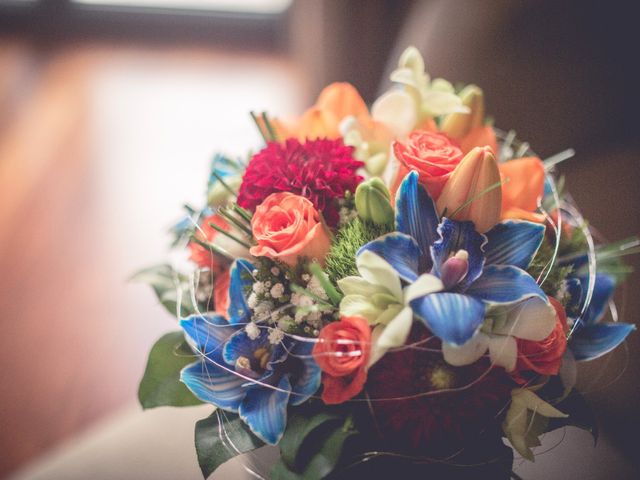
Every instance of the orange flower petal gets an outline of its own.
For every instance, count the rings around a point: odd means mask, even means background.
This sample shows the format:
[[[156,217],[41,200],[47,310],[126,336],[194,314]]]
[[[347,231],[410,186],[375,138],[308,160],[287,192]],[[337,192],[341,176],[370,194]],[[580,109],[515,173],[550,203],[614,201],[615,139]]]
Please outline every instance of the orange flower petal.
[[[369,112],[367,106],[355,87],[349,83],[343,82],[337,82],[331,84],[323,89],[318,98],[315,107],[330,113],[336,118],[338,122],[349,116],[368,116]]]
[[[530,212],[535,212],[538,207],[538,201],[542,197],[544,190],[544,167],[540,159],[536,157],[526,157],[509,161],[502,164],[499,167],[502,180],[509,180],[502,185],[502,208],[503,216],[512,209],[519,209]]]
[[[297,127],[292,130],[296,132],[297,138],[301,141],[308,139],[315,139],[322,138],[335,139],[340,138],[339,125],[339,120],[332,112],[316,107],[312,107],[303,114],[298,123]]]
[[[495,152],[498,152],[496,136],[494,129],[490,125],[485,125],[473,129],[460,140],[460,147],[465,154],[472,150],[475,147],[481,147],[488,146]],[[497,153],[496,154],[497,159]]]

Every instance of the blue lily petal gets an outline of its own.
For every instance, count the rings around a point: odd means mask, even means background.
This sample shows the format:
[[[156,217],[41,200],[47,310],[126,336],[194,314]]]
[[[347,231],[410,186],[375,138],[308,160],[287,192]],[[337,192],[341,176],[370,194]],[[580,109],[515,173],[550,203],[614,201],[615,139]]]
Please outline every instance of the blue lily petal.
[[[231,369],[227,370],[206,359],[203,359],[188,366],[183,369],[180,374],[180,379],[197,398],[204,402],[213,404],[225,410],[237,412],[239,407],[247,392],[247,388],[248,380],[234,373]]]
[[[476,231],[473,222],[461,222],[453,221],[444,217],[438,228],[439,239],[431,246],[431,254],[433,261],[433,267],[435,275],[440,276],[441,272],[440,270],[444,262],[458,251],[463,249],[467,251],[468,255],[468,270],[466,275],[457,286],[462,290],[465,289],[481,275],[485,261],[483,250],[487,240],[485,236]]]
[[[431,268],[431,260],[429,256],[429,248],[438,238],[437,228],[439,220],[434,203],[425,188],[418,183],[418,172],[412,171],[402,181],[396,195],[396,230],[414,238],[420,248],[421,252],[419,267],[420,273],[425,272]]]
[[[301,370],[292,374],[292,394],[289,401],[291,405],[299,405],[307,400],[319,389],[321,381],[321,370],[312,355],[314,343],[310,342],[303,342],[299,341],[292,349],[291,356],[299,360],[301,364]]]
[[[382,236],[362,246],[357,252],[356,257],[363,252],[368,250],[378,255],[388,262],[397,272],[402,279],[407,282],[413,282],[419,277],[419,268],[420,248],[413,238],[405,234],[398,232],[394,232]]]
[[[569,317],[574,318],[579,315],[582,302],[583,291],[581,281],[577,278],[566,278],[563,283],[563,287],[568,297],[565,307],[566,312]]]
[[[508,265],[512,265],[524,269],[528,267],[539,248],[543,240],[545,229],[544,225],[526,221],[507,220],[496,225],[487,233],[488,243],[486,249],[485,256],[487,264]]]
[[[240,417],[260,439],[269,444],[274,445],[280,441],[286,427],[287,409],[291,388],[289,378],[285,374],[280,380],[274,388],[262,387],[258,387],[250,389],[240,406],[238,412]]]
[[[569,342],[569,346],[577,361],[586,361],[595,359],[611,351],[621,344],[632,331],[636,329],[635,325],[624,323],[597,323],[578,327],[572,335]]]
[[[463,294],[443,292],[430,294],[413,300],[409,303],[415,315],[422,320],[432,333],[444,341],[456,345],[461,345],[467,342],[473,336],[483,323],[485,310],[484,304],[480,301]]]
[[[223,317],[219,315],[204,315],[194,314],[180,321],[180,325],[185,332],[187,340],[193,350],[199,354],[207,357],[217,363],[222,363],[222,349],[224,344],[233,334],[237,332],[238,327],[232,325]]]
[[[526,272],[516,267],[510,266],[503,266],[490,265],[485,267],[482,274],[464,293],[480,299],[491,304],[508,304],[517,302],[534,297],[538,297],[545,301],[547,297],[537,284],[535,280]]]
[[[614,293],[616,285],[614,277],[603,273],[597,273],[595,279],[595,283],[592,296],[588,307],[584,315],[581,320],[583,324],[587,325],[596,323],[601,320],[604,315],[607,306]],[[585,277],[579,279],[582,286],[582,291],[586,294],[589,284],[589,279]]]
[[[234,365],[239,357],[244,357],[250,360],[255,360],[254,354],[258,349],[263,348],[269,349],[271,346],[268,337],[268,332],[267,328],[261,328],[258,337],[252,340],[248,335],[245,330],[240,330],[228,339],[222,351],[224,361],[230,365]]]
[[[246,323],[250,317],[250,310],[246,302],[246,292],[249,291],[253,282],[252,274],[254,267],[250,262],[244,259],[236,259],[232,265],[230,271],[229,297],[230,301],[228,309],[229,322],[233,324]]]

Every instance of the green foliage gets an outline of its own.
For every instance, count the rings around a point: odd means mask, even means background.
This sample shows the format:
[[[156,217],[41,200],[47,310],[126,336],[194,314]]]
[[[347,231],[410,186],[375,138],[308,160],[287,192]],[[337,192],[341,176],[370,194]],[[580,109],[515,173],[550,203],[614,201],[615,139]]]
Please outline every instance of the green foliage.
[[[548,295],[555,296],[560,289],[564,280],[572,273],[572,266],[568,265],[562,266],[558,266],[555,261],[553,262],[555,245],[551,243],[545,238],[534,258],[527,270],[534,279],[543,278],[547,273],[549,266],[554,263],[545,281],[541,286],[542,290]],[[562,301],[568,301],[568,297]]]
[[[180,371],[195,360],[194,354],[186,342],[183,333],[179,331],[169,333],[160,338],[152,347],[144,374],[139,387],[138,396],[141,406],[146,409],[162,406],[190,406],[202,403],[187,388],[180,380]]]
[[[271,472],[272,479],[289,480],[296,480],[300,479],[309,480],[321,479],[333,472],[343,455],[343,451],[346,440],[357,434],[349,417],[345,419],[340,413],[323,411],[316,413],[312,413],[307,410],[298,409],[289,416],[287,428],[280,443],[281,458],[274,466]]]
[[[331,280],[335,285],[338,280],[347,276],[358,274],[355,262],[355,256],[359,248],[365,244],[393,230],[389,225],[378,225],[368,222],[364,222],[360,218],[356,218],[350,222],[339,230],[325,261],[325,271]]]
[[[188,285],[188,278],[184,275],[176,271],[169,265],[164,264],[141,270],[132,276],[130,280],[134,281],[149,284],[153,289],[159,301],[172,315],[183,318],[196,312],[190,300],[178,299],[180,289],[185,292],[189,292]],[[178,300],[181,300],[179,316],[178,314]],[[206,306],[201,310],[207,310]]]
[[[240,454],[254,450],[264,445],[262,441],[254,435],[238,415],[218,410],[210,416],[197,422],[195,428],[195,443],[197,456],[200,468],[205,479],[209,477],[218,467],[230,459]]]

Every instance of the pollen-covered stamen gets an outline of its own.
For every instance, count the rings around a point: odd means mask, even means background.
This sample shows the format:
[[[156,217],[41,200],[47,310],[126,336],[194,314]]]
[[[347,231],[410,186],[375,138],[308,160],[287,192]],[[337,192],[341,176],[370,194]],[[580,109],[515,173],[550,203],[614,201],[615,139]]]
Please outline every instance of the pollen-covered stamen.
[[[239,356],[235,363],[235,371],[242,375],[247,376],[251,378],[256,378],[260,375],[253,370],[250,359],[243,356]]]
[[[258,362],[259,366],[262,370],[266,369],[266,368],[271,356],[270,350],[266,348],[258,348],[254,353],[254,357]]]
[[[465,250],[458,250],[454,256],[445,261],[441,268],[441,279],[446,289],[449,289],[453,287],[463,280],[468,271],[468,252]]]

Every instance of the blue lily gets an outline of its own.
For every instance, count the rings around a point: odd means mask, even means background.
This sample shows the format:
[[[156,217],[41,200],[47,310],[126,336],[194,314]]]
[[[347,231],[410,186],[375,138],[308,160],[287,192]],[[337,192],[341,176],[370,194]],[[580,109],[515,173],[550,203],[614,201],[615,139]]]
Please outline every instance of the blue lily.
[[[616,286],[616,281],[614,277],[606,273],[597,273],[594,280],[593,292],[589,303],[583,315],[579,315],[585,307],[586,295],[589,284],[589,278],[585,276],[573,277],[566,282],[567,288],[570,293],[570,300],[567,306],[567,312],[574,315],[573,322],[578,322],[569,340],[568,346],[577,361],[593,360],[617,348],[636,327],[632,324],[619,322],[602,322],[607,307],[613,296]]]
[[[269,444],[278,444],[286,427],[287,405],[300,405],[318,390],[320,384],[320,369],[312,356],[313,343],[284,338],[278,343],[270,343],[268,328],[260,328],[258,336],[249,336],[244,327],[252,316],[243,294],[251,283],[251,273],[254,267],[247,260],[237,260],[231,268],[229,320],[219,315],[193,315],[180,322],[189,344],[200,357],[198,361],[184,368],[181,373],[181,381],[202,401],[213,404],[222,409],[236,413],[260,439]]]
[[[544,226],[530,222],[507,220],[496,225],[484,235],[477,232],[472,222],[460,222],[446,218],[439,219],[434,203],[426,190],[418,182],[418,173],[412,172],[405,177],[398,190],[396,204],[396,231],[362,246],[357,255],[370,251],[385,260],[408,286],[405,294],[414,313],[442,342],[446,361],[460,365],[474,362],[489,349],[493,361],[509,370],[515,366],[516,354],[515,337],[541,341],[550,334],[555,324],[555,314],[546,296],[531,276],[525,271],[543,240]],[[427,276],[436,276],[443,283],[440,291],[423,294],[421,285],[426,283]],[[496,318],[487,335],[479,331],[488,312]]]

